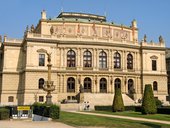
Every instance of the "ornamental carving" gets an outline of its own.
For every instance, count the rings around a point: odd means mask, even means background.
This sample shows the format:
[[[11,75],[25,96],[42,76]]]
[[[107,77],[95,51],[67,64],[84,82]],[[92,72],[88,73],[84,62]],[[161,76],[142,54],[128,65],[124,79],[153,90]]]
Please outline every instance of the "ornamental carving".
[[[153,59],[158,59],[158,57],[154,55],[149,58]]]

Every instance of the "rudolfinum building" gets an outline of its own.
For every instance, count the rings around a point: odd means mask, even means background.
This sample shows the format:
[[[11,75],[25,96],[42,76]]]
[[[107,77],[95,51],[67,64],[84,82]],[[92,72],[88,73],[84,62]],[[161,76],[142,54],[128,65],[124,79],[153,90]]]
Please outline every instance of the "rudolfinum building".
[[[142,41],[138,41],[138,32],[137,23],[134,19],[130,26],[121,25],[113,23],[107,22],[106,17],[102,16],[83,13],[76,13],[64,12],[60,13],[58,17],[52,18],[47,18],[45,10],[41,12],[41,18],[36,26],[27,27],[23,39],[12,39],[5,36],[0,46],[0,105],[29,105],[35,102],[45,102],[46,98],[46,93],[43,89],[44,82],[47,80],[48,73],[47,62],[48,64],[46,51],[51,54],[51,62],[52,66],[51,73],[51,79],[54,81],[55,89],[52,93],[52,103],[73,103],[78,104],[86,101],[93,105],[112,105],[115,88],[121,88],[123,99],[125,105],[135,105],[141,100],[143,95],[145,84],[151,84],[153,89],[154,97],[160,99],[164,104],[168,103],[167,98],[168,94],[167,87],[167,77],[165,57],[165,44],[163,38],[160,36],[157,43],[153,42],[147,42],[146,35]]]

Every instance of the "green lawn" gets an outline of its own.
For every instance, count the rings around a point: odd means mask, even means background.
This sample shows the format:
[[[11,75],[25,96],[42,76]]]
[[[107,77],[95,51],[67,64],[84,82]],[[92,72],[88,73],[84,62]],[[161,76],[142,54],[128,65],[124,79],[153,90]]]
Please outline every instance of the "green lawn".
[[[102,117],[90,115],[86,115],[73,113],[67,112],[61,112],[61,115],[59,120],[56,121],[64,122],[63,123],[77,127],[84,126],[86,127],[91,126],[96,126],[112,128],[170,128],[170,125],[159,124],[155,123],[146,122],[134,121],[125,119],[121,119],[106,117]]]
[[[161,120],[170,121],[170,115],[166,114],[168,115],[164,114],[156,114],[146,115],[142,115],[141,112],[128,111],[120,112],[114,112],[100,111],[91,111],[94,113],[98,113],[107,114],[116,115],[125,116],[136,117],[143,118],[152,119]]]

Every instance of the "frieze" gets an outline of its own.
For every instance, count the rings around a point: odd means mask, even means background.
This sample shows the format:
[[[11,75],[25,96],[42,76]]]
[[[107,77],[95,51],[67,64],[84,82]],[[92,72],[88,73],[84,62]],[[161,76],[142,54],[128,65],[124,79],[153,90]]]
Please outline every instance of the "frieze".
[[[87,35],[90,39],[90,37],[94,38],[93,37],[105,38],[112,39],[113,37],[113,40],[123,40],[130,41],[130,31],[124,30],[122,28],[120,29],[116,29],[110,26],[99,26],[94,23],[93,24],[89,26],[87,25],[83,25],[79,24],[71,25],[66,24],[60,25],[62,24],[58,25],[55,25],[51,26],[50,31],[51,35],[62,36],[60,35],[72,36],[76,36],[74,37],[78,36],[87,37]]]

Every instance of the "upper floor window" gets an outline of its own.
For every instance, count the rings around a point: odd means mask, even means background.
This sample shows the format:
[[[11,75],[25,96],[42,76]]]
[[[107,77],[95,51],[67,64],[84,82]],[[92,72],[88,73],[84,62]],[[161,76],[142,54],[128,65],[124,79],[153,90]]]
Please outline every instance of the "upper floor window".
[[[119,53],[117,51],[114,55],[114,68],[121,68],[121,57]]]
[[[133,58],[132,54],[129,53],[127,56],[127,69],[133,69]]]
[[[73,50],[69,50],[67,54],[67,67],[75,67],[76,59],[76,55],[74,51]]]
[[[153,91],[158,91],[158,85],[156,81],[154,81],[153,84]]]
[[[92,56],[90,51],[86,50],[84,53],[84,57],[83,55],[84,59],[84,67],[92,67]]]
[[[45,66],[45,54],[39,54],[39,66]]]
[[[107,68],[107,56],[105,52],[103,51],[101,51],[99,55],[99,68]]]
[[[39,89],[43,89],[44,81],[43,77],[42,79],[41,77],[39,80]]]
[[[156,60],[152,60],[152,70],[155,71],[157,70],[157,64]]]

